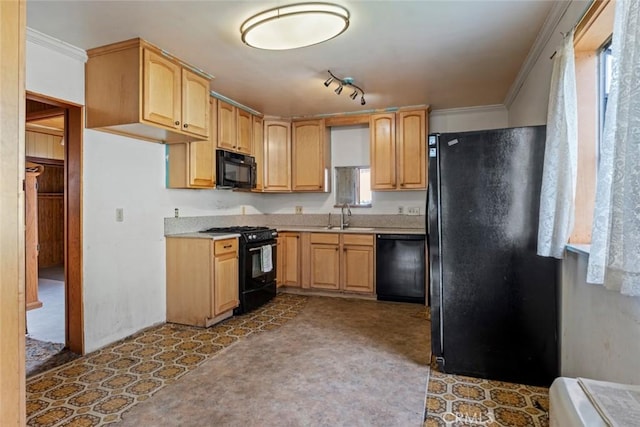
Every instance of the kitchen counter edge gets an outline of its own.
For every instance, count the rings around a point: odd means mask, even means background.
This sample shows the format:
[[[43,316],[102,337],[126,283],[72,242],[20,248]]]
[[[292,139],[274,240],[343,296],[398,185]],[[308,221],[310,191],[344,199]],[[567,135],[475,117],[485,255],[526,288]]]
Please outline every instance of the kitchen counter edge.
[[[183,233],[169,234],[165,235],[165,238],[195,238],[215,240],[222,240],[232,238],[237,238],[241,235],[237,233],[228,233],[212,234],[197,232],[190,232],[188,233]]]
[[[426,235],[426,229],[417,229],[413,228],[409,229],[404,228],[386,228],[368,227],[364,229],[356,227],[352,229],[349,228],[343,229],[336,227],[329,229],[323,227],[285,226],[274,226],[278,232],[302,232],[325,233],[340,233],[363,234],[403,234],[422,235]]]

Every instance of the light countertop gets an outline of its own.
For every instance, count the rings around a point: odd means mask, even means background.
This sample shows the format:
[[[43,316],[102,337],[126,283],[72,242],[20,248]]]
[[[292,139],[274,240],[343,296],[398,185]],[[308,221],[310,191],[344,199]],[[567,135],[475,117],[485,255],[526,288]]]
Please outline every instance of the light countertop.
[[[340,227],[333,227],[329,229],[319,226],[275,226],[278,232],[303,232],[326,233],[344,233],[367,234],[406,234],[425,235],[427,231],[423,228],[392,228],[370,227],[349,227],[345,229],[340,229]]]
[[[184,233],[168,234],[164,236],[166,237],[189,238],[195,238],[217,240],[221,240],[231,238],[237,238],[241,235],[237,233],[209,233],[193,232],[188,233]]]

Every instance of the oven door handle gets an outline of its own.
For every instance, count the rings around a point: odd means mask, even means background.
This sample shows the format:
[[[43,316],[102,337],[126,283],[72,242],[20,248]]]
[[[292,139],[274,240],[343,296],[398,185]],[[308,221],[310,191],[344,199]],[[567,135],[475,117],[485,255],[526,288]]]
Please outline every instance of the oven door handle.
[[[259,247],[253,248],[248,250],[248,252],[252,252],[257,251],[262,249],[262,246]],[[270,246],[275,247],[276,247],[276,246],[275,242],[274,244],[270,244]],[[263,245],[263,246],[267,246],[268,245]]]

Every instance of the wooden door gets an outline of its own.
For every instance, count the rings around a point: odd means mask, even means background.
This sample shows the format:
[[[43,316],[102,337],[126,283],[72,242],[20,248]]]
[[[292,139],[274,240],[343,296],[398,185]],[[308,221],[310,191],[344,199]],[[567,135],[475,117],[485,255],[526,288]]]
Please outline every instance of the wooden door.
[[[38,254],[39,250],[38,229],[38,206],[37,183],[37,177],[41,174],[41,169],[37,170],[27,171],[25,175],[25,281],[26,303],[26,310],[29,310],[42,307],[42,303],[38,298]],[[34,168],[28,169],[38,169],[34,164]]]
[[[143,119],[157,124],[176,129],[181,128],[181,67],[170,59],[161,55],[150,49],[144,48],[143,55],[144,62],[143,67]]]
[[[264,191],[291,191],[291,168],[290,131],[291,127],[290,122],[264,120],[264,163],[265,167],[264,186]]]
[[[294,122],[292,126],[292,191],[323,191],[325,178],[325,151],[327,139],[327,135],[324,120],[310,120],[312,121]]]
[[[182,131],[208,139],[210,134],[210,122],[209,118],[210,114],[210,109],[209,80],[206,78],[188,69],[182,68],[182,122],[181,127]]]
[[[341,283],[344,291],[373,294],[373,285],[374,259],[373,255],[374,251],[373,246],[344,245],[342,254],[341,265],[342,278]]]
[[[254,115],[252,118],[253,122],[253,140],[252,138],[253,146],[252,151],[256,164],[256,187],[253,191],[263,191],[264,173],[264,151],[263,128],[263,119]]]
[[[227,239],[215,242],[214,283],[214,315],[217,316],[238,306],[239,305],[238,264],[237,243],[237,239]]]
[[[237,146],[236,125],[236,112],[235,114],[236,107],[224,101],[218,100],[218,109],[217,107],[218,115],[218,133],[217,148],[235,152]]]
[[[416,110],[414,111],[402,111],[397,113],[398,135],[397,139],[398,149],[397,153],[398,157],[398,180],[399,189],[426,189],[427,154],[426,153],[427,146],[426,139],[426,110]]]
[[[282,276],[284,285],[292,287],[300,287],[300,233],[283,233],[282,237],[284,240],[284,263],[283,267],[284,271]]]
[[[388,190],[396,188],[396,143],[395,114],[374,114],[370,116],[370,126],[371,190]]]
[[[244,154],[252,155],[253,139],[253,125],[252,114],[243,110],[236,108],[236,121],[237,131],[236,150]]]
[[[338,290],[340,277],[339,270],[340,266],[339,259],[339,245],[331,244],[325,244],[311,243],[311,287],[317,289]]]

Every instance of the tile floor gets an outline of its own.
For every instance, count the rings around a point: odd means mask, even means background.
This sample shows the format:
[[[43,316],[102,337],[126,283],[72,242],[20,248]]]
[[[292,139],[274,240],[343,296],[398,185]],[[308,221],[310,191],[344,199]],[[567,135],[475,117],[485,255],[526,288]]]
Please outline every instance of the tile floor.
[[[93,353],[52,370],[27,379],[27,426],[57,426],[61,425],[94,426],[119,421],[122,413],[137,403],[145,400],[162,388],[174,382],[179,378],[225,348],[253,333],[275,329],[296,316],[305,305],[307,297],[282,294],[261,308],[245,315],[232,318],[207,329],[171,324],[166,324],[148,329]]]
[[[29,337],[42,341],[65,344],[65,286],[63,281],[53,280],[41,277],[38,279],[38,295],[39,299],[44,305],[40,308],[27,311],[27,329]]]
[[[426,404],[426,416],[424,427],[451,427],[474,426],[493,427],[497,426],[516,427],[548,427],[548,388],[538,387],[439,373],[433,365],[430,374]]]

